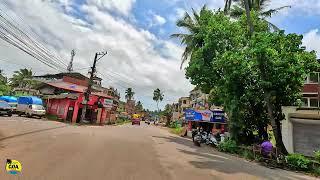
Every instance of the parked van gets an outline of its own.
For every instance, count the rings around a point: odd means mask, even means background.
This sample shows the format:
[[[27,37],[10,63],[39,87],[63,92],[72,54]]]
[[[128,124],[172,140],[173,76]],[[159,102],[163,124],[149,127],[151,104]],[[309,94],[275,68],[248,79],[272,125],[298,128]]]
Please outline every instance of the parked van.
[[[0,101],[4,101],[8,103],[10,106],[12,110],[12,113],[16,113],[17,105],[17,98],[13,96],[0,96]]]
[[[17,112],[19,116],[24,115],[28,116],[26,117],[31,117],[36,116],[42,118],[46,113],[44,106],[43,108],[43,103],[41,99],[37,97],[33,96],[23,96],[18,98]]]

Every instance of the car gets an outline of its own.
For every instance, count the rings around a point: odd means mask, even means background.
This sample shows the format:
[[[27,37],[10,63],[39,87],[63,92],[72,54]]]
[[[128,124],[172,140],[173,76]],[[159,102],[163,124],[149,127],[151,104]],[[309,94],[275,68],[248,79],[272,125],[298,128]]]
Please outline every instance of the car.
[[[12,116],[12,109],[10,105],[6,102],[4,101],[0,101],[0,115],[6,115],[10,117]]]

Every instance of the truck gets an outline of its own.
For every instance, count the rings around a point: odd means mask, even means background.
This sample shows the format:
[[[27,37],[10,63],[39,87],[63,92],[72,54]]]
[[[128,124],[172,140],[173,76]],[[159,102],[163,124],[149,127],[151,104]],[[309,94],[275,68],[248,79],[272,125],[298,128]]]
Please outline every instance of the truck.
[[[140,125],[141,117],[139,114],[133,114],[132,117],[131,122],[132,120],[132,125],[136,124]]]
[[[17,112],[19,116],[24,115],[25,115],[28,117],[33,117],[35,116],[41,118],[46,114],[45,108],[43,106],[43,100],[35,96],[22,96],[18,98]]]

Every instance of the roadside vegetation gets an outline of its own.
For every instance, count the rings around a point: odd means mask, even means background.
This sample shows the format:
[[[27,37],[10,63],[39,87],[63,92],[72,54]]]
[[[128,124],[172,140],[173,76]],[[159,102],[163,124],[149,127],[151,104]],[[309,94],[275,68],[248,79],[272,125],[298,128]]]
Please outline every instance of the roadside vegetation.
[[[198,87],[201,91],[210,95],[209,103],[224,107],[228,117],[229,130],[231,134],[231,139],[219,145],[218,150],[239,155],[251,159],[261,159],[254,155],[252,145],[257,144],[266,139],[272,138],[277,149],[279,157],[275,157],[276,163],[293,170],[299,170],[309,172],[318,172],[319,152],[317,152],[314,158],[308,158],[302,155],[288,154],[282,140],[281,123],[284,118],[282,111],[282,106],[298,106],[301,98],[301,91],[305,78],[310,72],[319,71],[320,67],[314,51],[307,51],[302,44],[303,36],[295,33],[287,33],[266,20],[279,10],[291,7],[287,6],[272,9],[268,9],[266,0],[256,1],[248,0],[236,1],[228,0],[224,10],[210,10],[205,6],[198,12],[193,10],[192,14],[186,13],[175,25],[184,29],[183,33],[172,34],[172,38],[178,38],[185,46],[185,50],[182,56],[181,68],[185,68],[186,76],[192,84]],[[267,129],[272,126],[270,134]],[[267,162],[271,164],[272,160]]]

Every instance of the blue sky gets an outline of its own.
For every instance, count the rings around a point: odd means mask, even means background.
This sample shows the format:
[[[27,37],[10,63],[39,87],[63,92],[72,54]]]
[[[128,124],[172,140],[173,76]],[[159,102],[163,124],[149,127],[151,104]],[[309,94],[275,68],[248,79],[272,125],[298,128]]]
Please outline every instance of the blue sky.
[[[103,85],[116,87],[124,98],[124,90],[128,87],[132,87],[136,93],[134,99],[142,101],[146,108],[155,109],[157,104],[152,100],[152,91],[158,87],[165,93],[165,100],[159,105],[163,108],[165,104],[175,102],[180,96],[188,96],[189,92],[194,87],[185,79],[184,70],[179,69],[181,55],[184,49],[177,41],[170,38],[170,34],[182,31],[175,26],[176,20],[182,17],[185,11],[190,12],[192,7],[197,10],[205,4],[212,9],[223,8],[224,0],[106,0],[26,0],[22,1],[12,0],[5,0],[0,3],[0,7],[12,18],[16,20],[25,31],[31,30],[37,35],[37,39],[43,43],[65,62],[69,62],[71,50],[75,48],[76,52],[74,68],[85,74],[91,64],[95,52],[105,50],[110,53],[98,63],[98,73],[103,79]],[[303,44],[310,50],[316,50],[320,53],[320,11],[320,0],[271,0],[270,9],[287,5],[293,6],[274,15],[274,16],[269,20],[288,33],[298,33],[304,35]],[[13,71],[23,67],[31,68],[37,75],[56,72],[3,41],[0,41],[0,58],[8,61],[1,61],[0,66],[9,77]]]

